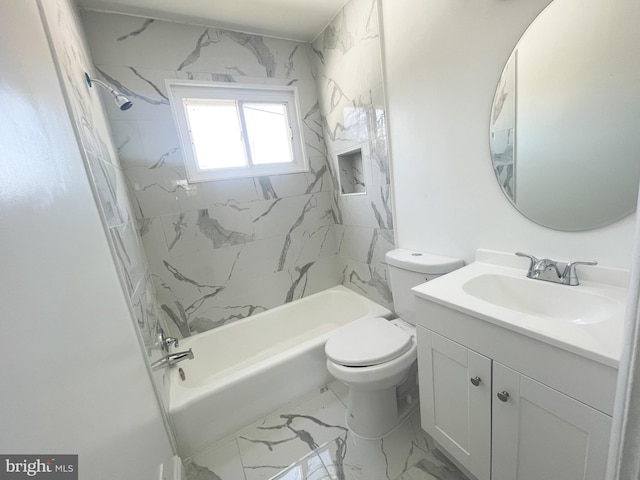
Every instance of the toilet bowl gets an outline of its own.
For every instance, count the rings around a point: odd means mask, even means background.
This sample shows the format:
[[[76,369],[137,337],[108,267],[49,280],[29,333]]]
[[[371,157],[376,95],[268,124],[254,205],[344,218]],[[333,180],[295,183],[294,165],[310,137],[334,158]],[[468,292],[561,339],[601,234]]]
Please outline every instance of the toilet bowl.
[[[390,321],[383,318],[364,318],[344,326],[334,332],[327,342],[325,349],[327,356],[327,368],[332,375],[349,387],[349,395],[346,418],[347,425],[353,433],[364,438],[379,438],[389,433],[414,411],[418,404],[417,385],[417,347],[415,333],[415,328],[399,319]]]
[[[412,288],[463,266],[464,262],[460,259],[401,249],[389,251],[386,255],[395,312],[400,317],[393,320],[381,318],[362,318],[336,329],[325,344],[326,362],[329,373],[349,387],[346,422],[351,432],[361,437],[370,439],[384,437],[399,425],[418,407],[417,350]]]

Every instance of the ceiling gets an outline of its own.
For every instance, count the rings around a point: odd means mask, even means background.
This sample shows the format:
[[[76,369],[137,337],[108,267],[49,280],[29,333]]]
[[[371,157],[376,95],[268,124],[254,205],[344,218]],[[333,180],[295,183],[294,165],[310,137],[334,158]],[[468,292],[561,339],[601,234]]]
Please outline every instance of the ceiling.
[[[311,41],[324,29],[345,4],[347,0],[76,0],[77,5],[82,9],[112,12],[159,19],[219,27],[251,33],[280,37],[302,41]]]

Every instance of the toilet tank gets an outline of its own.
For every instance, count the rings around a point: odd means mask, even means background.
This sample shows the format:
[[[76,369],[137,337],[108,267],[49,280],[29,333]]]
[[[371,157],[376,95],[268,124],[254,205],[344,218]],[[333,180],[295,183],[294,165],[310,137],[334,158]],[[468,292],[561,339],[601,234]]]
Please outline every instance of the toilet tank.
[[[408,323],[415,325],[414,310],[414,297],[411,288],[457,269],[465,265],[462,259],[403,249],[396,249],[386,253],[386,261],[388,268],[395,312],[399,317]]]

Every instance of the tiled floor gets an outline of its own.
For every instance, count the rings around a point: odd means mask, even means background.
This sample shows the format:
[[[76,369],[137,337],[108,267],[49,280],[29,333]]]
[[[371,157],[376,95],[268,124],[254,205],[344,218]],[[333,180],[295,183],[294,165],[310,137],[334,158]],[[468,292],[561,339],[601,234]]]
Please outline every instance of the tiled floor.
[[[380,440],[364,440],[351,434],[345,426],[345,411],[346,387],[335,381],[316,395],[285,407],[189,459],[185,462],[188,480],[466,480],[463,474],[437,450],[433,449],[433,442],[421,429],[417,411],[392,433]]]

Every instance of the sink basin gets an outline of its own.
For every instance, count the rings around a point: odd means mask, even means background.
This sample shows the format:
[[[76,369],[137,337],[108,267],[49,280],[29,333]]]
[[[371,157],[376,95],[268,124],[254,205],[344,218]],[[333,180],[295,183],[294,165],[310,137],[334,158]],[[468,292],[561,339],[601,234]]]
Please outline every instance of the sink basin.
[[[628,272],[610,267],[595,266],[585,267],[579,270],[580,285],[570,286],[526,278],[526,268],[521,259],[512,254],[479,250],[475,262],[448,274],[415,287],[412,291],[419,297],[482,321],[535,339],[611,366],[616,366],[621,353],[623,328],[628,278]],[[430,324],[441,320],[434,319],[424,322]]]
[[[481,274],[466,281],[462,286],[463,291],[483,301],[530,315],[540,316],[577,324],[589,324],[603,322],[611,319],[618,310],[619,304],[612,299],[573,287],[555,284],[542,281],[497,274]]]

